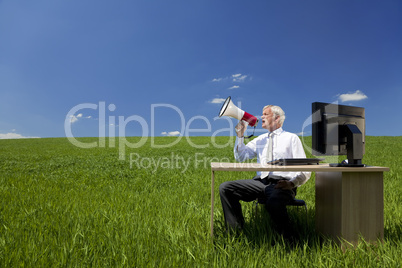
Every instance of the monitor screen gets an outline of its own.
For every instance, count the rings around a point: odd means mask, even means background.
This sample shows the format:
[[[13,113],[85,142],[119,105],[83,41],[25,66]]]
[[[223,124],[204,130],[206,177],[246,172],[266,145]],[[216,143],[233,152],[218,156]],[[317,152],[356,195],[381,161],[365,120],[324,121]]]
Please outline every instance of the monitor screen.
[[[318,156],[327,155],[347,155],[348,161],[348,166],[354,165],[359,166],[361,165],[361,161],[365,152],[365,112],[364,108],[344,105],[315,102],[312,105],[312,144],[313,154]]]

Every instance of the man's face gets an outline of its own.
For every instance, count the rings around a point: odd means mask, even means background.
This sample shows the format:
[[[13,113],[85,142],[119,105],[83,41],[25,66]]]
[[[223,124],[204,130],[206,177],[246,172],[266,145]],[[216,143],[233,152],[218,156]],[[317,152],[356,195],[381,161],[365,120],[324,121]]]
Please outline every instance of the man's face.
[[[269,108],[264,109],[262,117],[261,116],[262,122],[262,128],[266,129],[271,132],[275,130],[280,127],[279,126],[278,121],[279,121],[279,117],[275,118],[273,112],[272,114],[271,108],[267,107]]]

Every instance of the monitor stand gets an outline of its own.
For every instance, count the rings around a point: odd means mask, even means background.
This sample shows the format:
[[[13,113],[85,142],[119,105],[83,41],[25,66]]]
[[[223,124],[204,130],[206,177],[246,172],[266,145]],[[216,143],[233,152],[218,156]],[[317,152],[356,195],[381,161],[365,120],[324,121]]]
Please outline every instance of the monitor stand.
[[[329,166],[332,167],[364,167],[367,165],[360,163],[362,162],[361,159],[354,159],[350,161],[351,163],[347,160],[345,160],[340,163],[330,163]]]

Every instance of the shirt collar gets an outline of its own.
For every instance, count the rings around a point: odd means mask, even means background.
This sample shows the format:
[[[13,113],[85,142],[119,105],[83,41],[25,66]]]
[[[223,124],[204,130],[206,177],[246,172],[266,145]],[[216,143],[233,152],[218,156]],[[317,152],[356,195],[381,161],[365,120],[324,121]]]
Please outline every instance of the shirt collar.
[[[277,129],[272,132],[273,133],[276,135],[280,135],[283,131],[282,127],[281,127]]]

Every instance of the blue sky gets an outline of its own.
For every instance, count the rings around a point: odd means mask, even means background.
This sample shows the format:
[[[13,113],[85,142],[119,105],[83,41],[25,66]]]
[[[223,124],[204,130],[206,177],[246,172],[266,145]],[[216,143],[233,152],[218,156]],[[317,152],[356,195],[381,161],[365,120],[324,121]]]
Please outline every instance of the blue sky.
[[[254,115],[260,115],[262,107],[267,104],[275,104],[284,108],[287,118],[283,129],[296,133],[312,131],[302,126],[311,114],[311,102],[338,102],[342,104],[364,107],[366,111],[366,135],[380,136],[385,135],[400,136],[402,131],[400,102],[402,87],[402,2],[397,0],[373,1],[338,0],[294,1],[253,0],[247,1],[193,0],[121,0],[115,1],[91,0],[30,1],[1,0],[0,6],[0,138],[37,137],[66,137],[66,123],[74,136],[121,135],[123,130],[126,136],[156,135],[173,135],[191,129],[191,135],[212,135],[221,129],[220,135],[228,135],[229,121],[217,118],[222,100],[229,96],[243,109]]]

